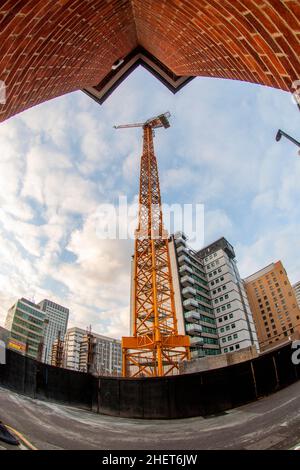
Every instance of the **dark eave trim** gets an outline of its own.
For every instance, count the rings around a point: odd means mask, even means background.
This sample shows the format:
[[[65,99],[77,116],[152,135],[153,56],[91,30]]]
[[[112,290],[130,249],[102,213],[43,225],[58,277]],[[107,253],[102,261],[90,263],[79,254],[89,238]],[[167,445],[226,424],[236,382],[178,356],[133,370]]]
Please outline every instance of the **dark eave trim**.
[[[112,70],[96,85],[91,87],[87,87],[81,90],[101,105],[105,102],[105,101],[122,82],[140,65],[142,66],[158,79],[162,83],[173,93],[175,94],[194,78],[193,76],[177,76],[164,64],[143,48],[140,46],[131,51],[124,59],[123,63],[116,70]]]

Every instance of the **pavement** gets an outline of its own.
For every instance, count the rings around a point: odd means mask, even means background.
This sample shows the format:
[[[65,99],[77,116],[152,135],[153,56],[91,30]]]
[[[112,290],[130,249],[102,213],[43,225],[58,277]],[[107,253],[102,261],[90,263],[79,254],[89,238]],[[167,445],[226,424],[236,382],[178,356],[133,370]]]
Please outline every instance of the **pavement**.
[[[149,420],[127,419],[100,415],[64,405],[31,399],[0,388],[0,420],[15,430],[21,439],[21,450],[33,447],[37,449],[102,450],[167,450],[240,449],[258,450],[267,449],[300,449],[300,381],[267,397],[219,415],[205,418],[201,417],[177,420]],[[11,446],[0,442],[0,449],[16,449]]]

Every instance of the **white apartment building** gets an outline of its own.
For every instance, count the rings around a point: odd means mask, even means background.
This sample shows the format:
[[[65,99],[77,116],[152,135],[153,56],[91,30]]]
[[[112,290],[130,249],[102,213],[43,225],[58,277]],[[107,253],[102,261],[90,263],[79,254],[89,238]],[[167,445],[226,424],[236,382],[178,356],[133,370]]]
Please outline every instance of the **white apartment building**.
[[[217,325],[217,329],[222,353],[231,352],[254,345],[259,352],[258,340],[253,318],[244,286],[239,274],[235,258],[234,247],[223,237],[199,251],[198,254],[203,260],[211,295]]]
[[[91,371],[98,375],[120,375],[122,368],[122,356],[121,341],[92,332],[92,364]],[[74,370],[80,370],[87,373],[88,352],[87,349],[87,331],[76,327],[74,327],[67,330],[64,342],[63,365],[65,367]]]
[[[194,250],[188,247],[186,235],[180,232],[169,238],[169,249],[175,301],[175,305],[179,334],[188,334],[190,338],[192,358],[220,354],[220,347],[215,316],[209,287],[203,261]]]
[[[51,359],[52,347],[55,340],[59,337],[62,339],[66,333],[69,315],[69,309],[51,301],[46,299],[45,299],[38,304],[43,312],[45,312],[45,317],[46,325],[44,337],[44,345],[43,350],[42,361],[48,364],[51,364]]]
[[[298,282],[292,286],[295,293],[296,299],[299,307],[300,309],[300,281]]]
[[[198,251],[193,250],[187,246],[187,237],[182,232],[170,237],[169,245],[176,311],[180,333],[187,334],[191,337],[191,346],[192,358],[231,352],[253,345],[259,350],[257,336],[252,315],[244,287],[237,268],[234,249],[224,237]]]

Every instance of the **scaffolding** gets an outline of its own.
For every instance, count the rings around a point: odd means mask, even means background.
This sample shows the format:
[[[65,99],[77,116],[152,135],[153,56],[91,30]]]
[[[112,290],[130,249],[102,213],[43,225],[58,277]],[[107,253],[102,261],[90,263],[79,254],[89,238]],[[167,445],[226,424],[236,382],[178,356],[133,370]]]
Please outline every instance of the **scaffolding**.
[[[51,365],[55,366],[56,367],[63,367],[63,362],[64,346],[64,342],[61,338],[61,334],[59,330],[57,339],[54,342],[52,346],[51,357]]]

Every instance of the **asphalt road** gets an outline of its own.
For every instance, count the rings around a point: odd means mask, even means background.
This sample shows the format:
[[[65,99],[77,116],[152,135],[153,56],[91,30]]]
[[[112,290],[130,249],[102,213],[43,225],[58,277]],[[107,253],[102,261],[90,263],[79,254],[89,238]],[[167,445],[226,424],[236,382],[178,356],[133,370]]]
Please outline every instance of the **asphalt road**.
[[[180,449],[184,450],[203,449],[288,449],[296,447],[300,442],[300,381],[289,387],[258,401],[235,409],[218,416],[193,418],[178,420],[133,420],[100,415],[61,405],[31,399],[0,388],[0,420],[19,431],[32,444],[39,449],[99,449],[114,450],[118,449],[169,450]],[[0,448],[10,448],[0,441]]]

